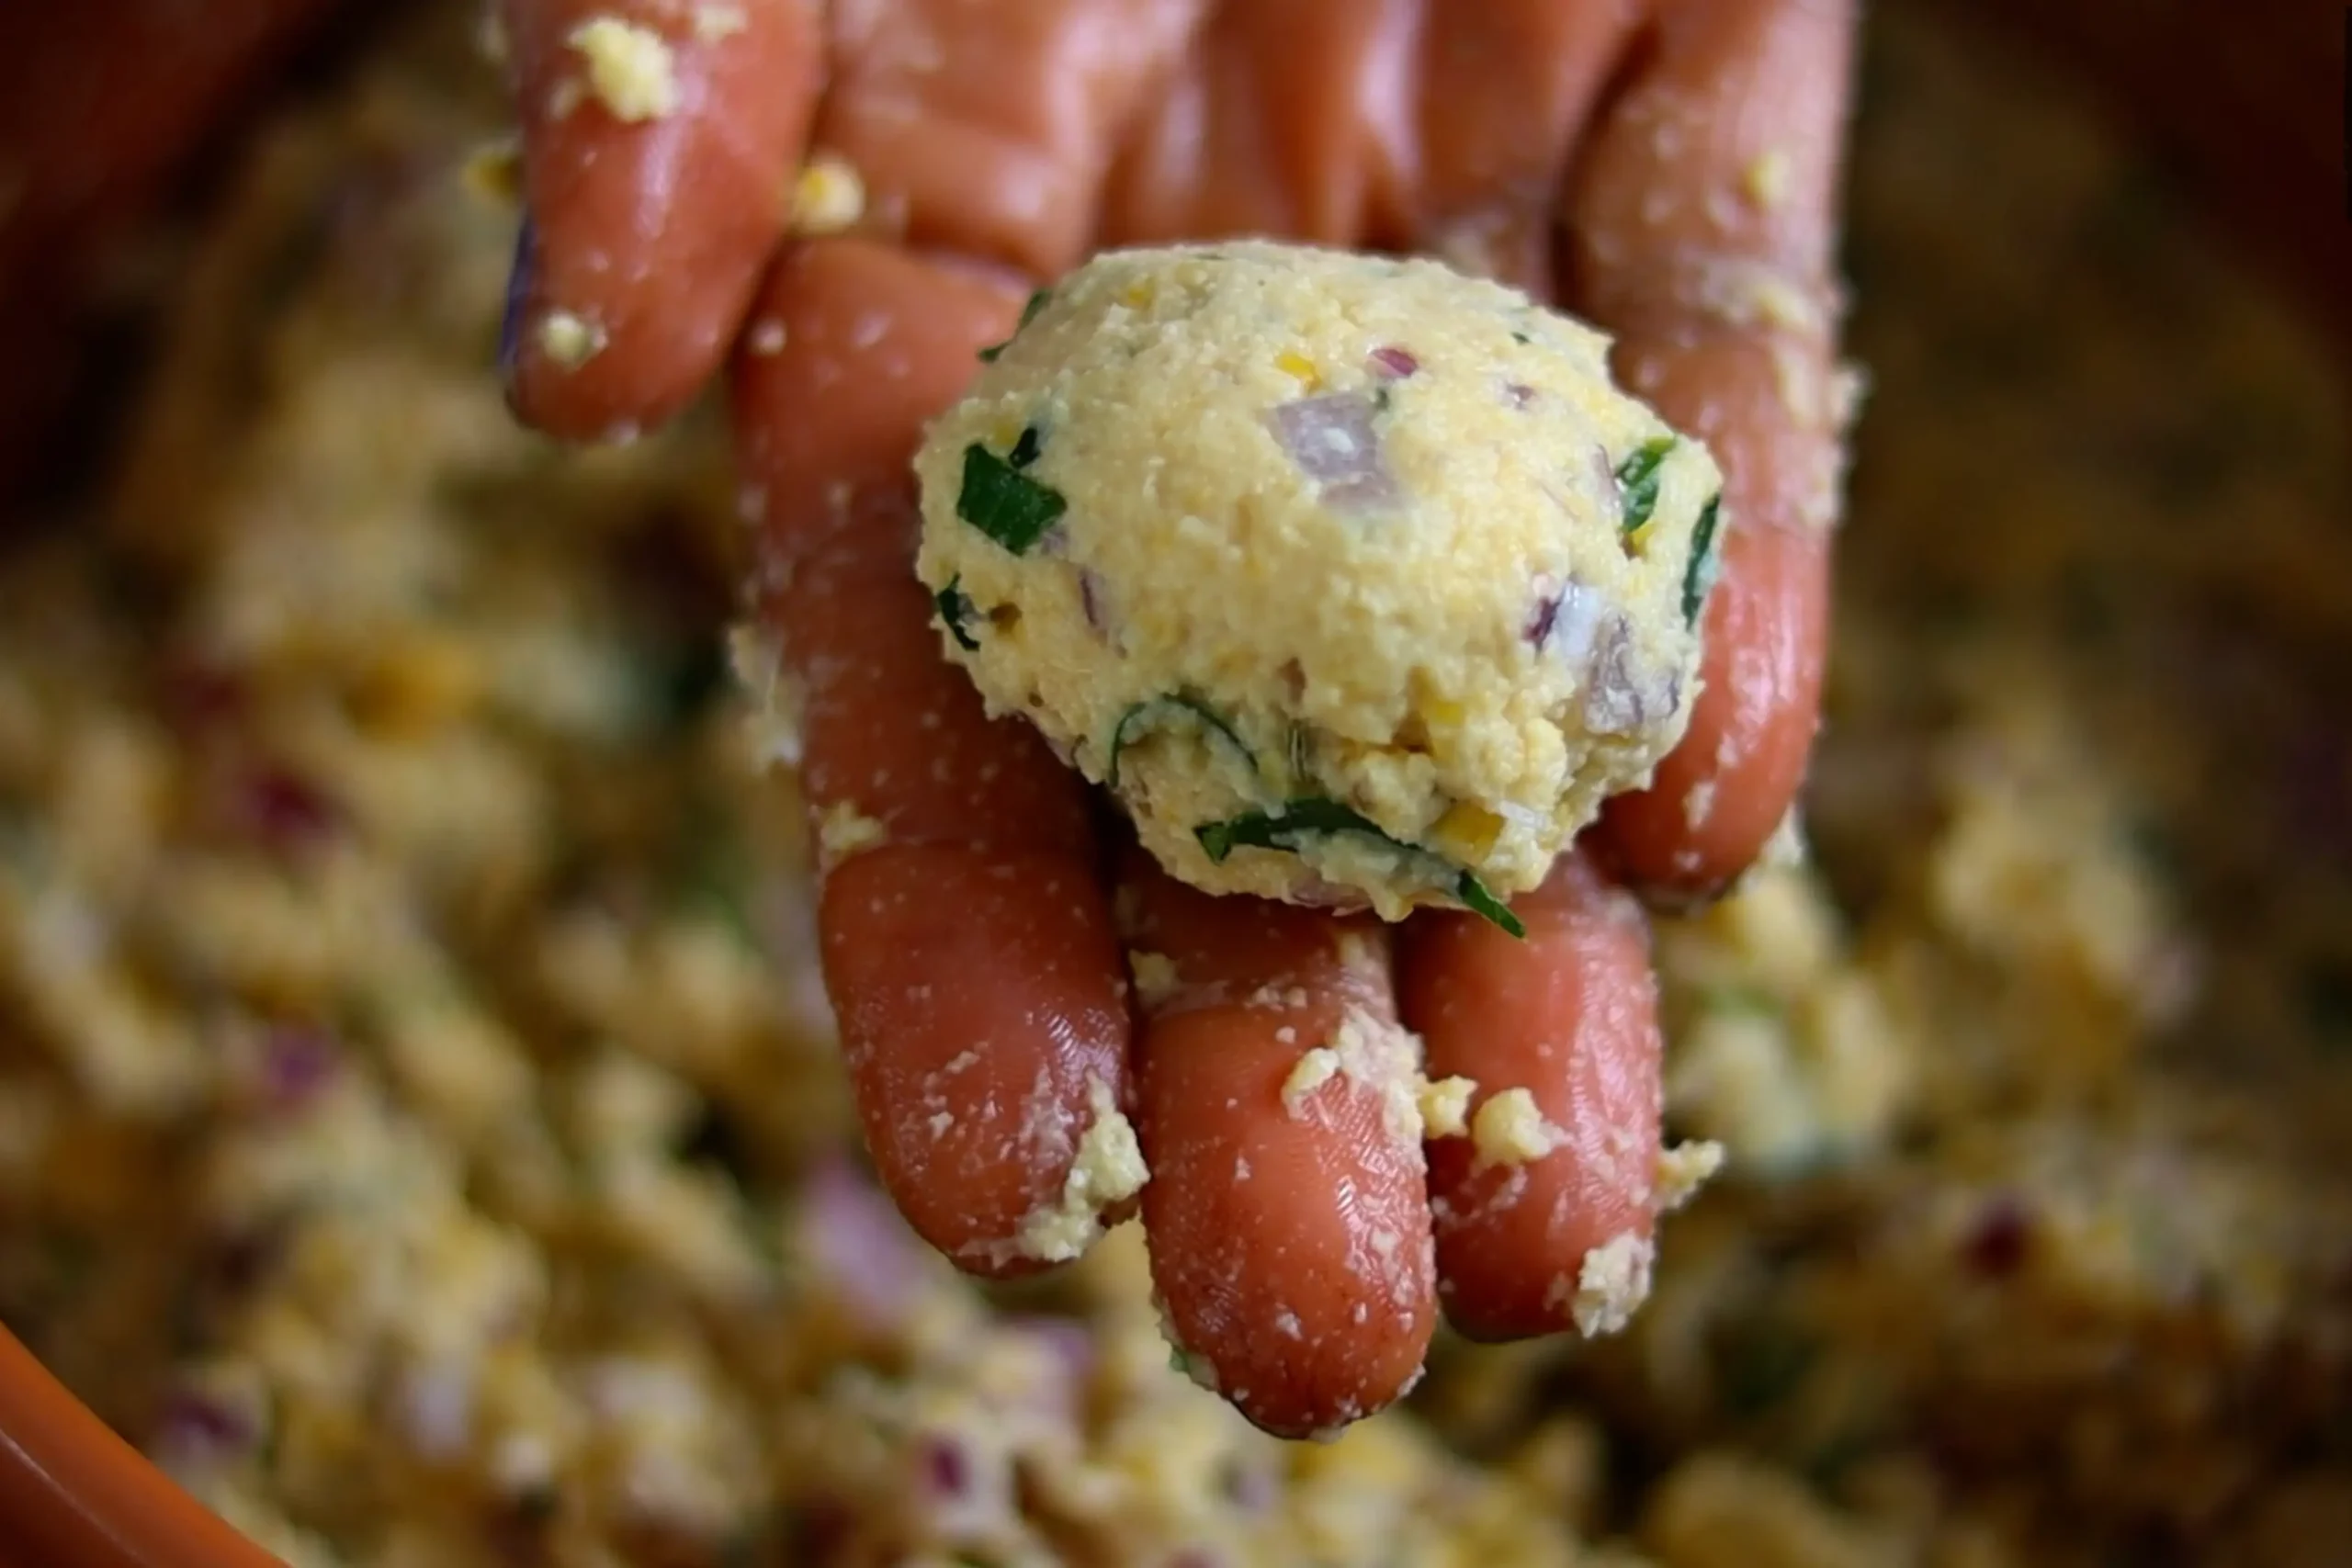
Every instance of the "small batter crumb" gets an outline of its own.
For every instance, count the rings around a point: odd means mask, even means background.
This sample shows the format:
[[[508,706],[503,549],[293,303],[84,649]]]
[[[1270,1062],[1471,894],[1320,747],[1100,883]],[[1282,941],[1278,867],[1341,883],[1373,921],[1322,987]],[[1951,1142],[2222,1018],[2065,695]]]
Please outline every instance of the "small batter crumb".
[[[1555,1305],[1566,1305],[1578,1332],[1589,1339],[1623,1331],[1650,1292],[1656,1251],[1651,1239],[1627,1232],[1588,1252],[1571,1290],[1565,1275],[1555,1283]]]
[[[462,185],[473,196],[503,209],[518,203],[521,188],[521,160],[519,141],[512,137],[503,137],[480,145],[467,157],[459,171]]]
[[[707,43],[719,41],[741,32],[748,27],[748,17],[741,6],[730,4],[706,4],[697,7],[692,25],[696,40]]]
[[[806,237],[837,233],[853,227],[864,215],[865,193],[863,181],[854,166],[836,155],[820,153],[813,155],[796,178],[791,198],[790,226],[794,233]]]
[[[570,310],[552,310],[543,318],[537,332],[538,344],[548,359],[565,370],[576,370],[601,353],[609,339],[601,324]]]
[[[1353,929],[1342,929],[1337,939],[1338,956],[1342,969],[1351,976],[1379,980],[1385,974],[1383,947],[1363,931]]]
[[[1768,210],[1777,209],[1787,198],[1791,179],[1791,164],[1786,152],[1775,147],[1761,153],[1747,165],[1744,181],[1747,194],[1757,206]]]
[[[1464,1136],[1468,1131],[1468,1107],[1476,1087],[1472,1079],[1457,1076],[1433,1081],[1424,1078],[1419,1083],[1417,1098],[1426,1134],[1432,1137]]]
[[[1807,863],[1807,848],[1801,809],[1792,802],[1759,852],[1758,865],[1770,871],[1784,871],[1801,868]]]
[[[1384,1127],[1396,1145],[1418,1149],[1425,1132],[1417,1092],[1421,1080],[1419,1039],[1394,1022],[1352,1006],[1343,1016],[1330,1042],[1342,1075],[1379,1096]]]
[[[731,672],[750,701],[751,711],[745,728],[755,765],[763,769],[797,766],[803,751],[802,717],[804,704],[798,684],[785,674],[780,650],[770,635],[750,623],[735,626],[727,637]]]
[[[674,111],[680,99],[671,44],[651,28],[606,15],[584,21],[569,34],[566,41],[587,62],[587,87],[610,113],[624,122],[638,123],[662,118]]]
[[[1130,973],[1139,999],[1147,1009],[1155,1009],[1174,994],[1180,983],[1177,967],[1172,960],[1163,954],[1147,951],[1132,951],[1128,958]]]
[[[1660,1151],[1654,1180],[1654,1209],[1658,1214],[1671,1213],[1686,1205],[1701,1187],[1721,1169],[1726,1158],[1725,1149],[1718,1141],[1686,1141]]]
[[[1515,1087],[1498,1092],[1479,1106],[1471,1122],[1473,1141],[1480,1162],[1492,1165],[1521,1165],[1545,1156],[1559,1145],[1554,1130],[1547,1126],[1530,1089]]]
[[[877,846],[887,840],[888,831],[881,822],[862,813],[853,801],[842,800],[825,808],[820,816],[818,841],[820,863],[830,869],[859,852]]]
[[[1057,1204],[1032,1213],[1022,1224],[1016,1246],[1021,1256],[1045,1262],[1063,1262],[1079,1257],[1102,1232],[1102,1211],[1136,1195],[1148,1180],[1148,1174],[1132,1122],[1119,1109],[1108,1085],[1095,1077],[1089,1082],[1090,1105],[1095,1118],[1080,1140]]]
[[[494,4],[486,4],[475,35],[476,47],[484,62],[495,66],[503,66],[508,62],[510,56],[509,41],[503,19]]]
[[[1340,1073],[1339,1053],[1329,1047],[1317,1046],[1303,1054],[1284,1081],[1281,1092],[1285,1110],[1295,1118],[1306,1098]]]

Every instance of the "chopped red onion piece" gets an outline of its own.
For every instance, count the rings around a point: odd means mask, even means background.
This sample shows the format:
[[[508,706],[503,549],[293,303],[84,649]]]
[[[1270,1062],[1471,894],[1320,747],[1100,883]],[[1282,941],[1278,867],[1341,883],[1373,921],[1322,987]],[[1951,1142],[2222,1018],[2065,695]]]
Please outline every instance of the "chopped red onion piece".
[[[1596,444],[1589,449],[1589,460],[1582,487],[1587,502],[1596,507],[1613,531],[1618,532],[1622,549],[1633,554],[1633,544],[1623,533],[1623,494],[1605,448]]]
[[[191,656],[170,660],[160,677],[160,705],[169,723],[185,732],[200,731],[240,716],[250,699],[249,682],[239,671],[200,657]]]
[[[1016,1320],[1013,1326],[1023,1337],[1041,1349],[1057,1376],[1066,1380],[1073,1392],[1091,1376],[1100,1353],[1093,1335],[1083,1323],[1068,1317],[1033,1316]]]
[[[1335,393],[1297,400],[1276,406],[1267,416],[1272,431],[1302,471],[1317,483],[1324,502],[1341,510],[1372,510],[1395,504],[1400,498],[1399,489],[1385,460],[1371,398],[1360,393]]]
[[[1526,384],[1513,381],[1505,383],[1502,390],[1504,400],[1512,408],[1524,409],[1534,401],[1537,394],[1533,388]]]
[[[942,1500],[960,1500],[968,1494],[973,1481],[970,1453],[961,1442],[946,1435],[933,1433],[921,1440],[919,1475],[930,1494]]]
[[[1280,1501],[1280,1483],[1268,1465],[1237,1457],[1228,1462],[1225,1479],[1225,1491],[1238,1507],[1248,1513],[1270,1512]]]
[[[1383,345],[1373,350],[1369,356],[1376,372],[1398,378],[1409,378],[1419,369],[1419,362],[1416,356],[1401,346]]]
[[[1090,627],[1106,639],[1110,637],[1110,626],[1107,604],[1107,589],[1097,573],[1089,569],[1080,569],[1078,582],[1083,613]]]
[[[1634,654],[1632,624],[1621,612],[1611,615],[1600,635],[1597,650],[1591,661],[1584,705],[1586,728],[1604,735],[1629,735],[1669,709],[1671,694],[1640,678]]]
[[[1992,1203],[1979,1218],[1962,1243],[1962,1253],[1968,1267],[1981,1277],[2004,1280],[2017,1273],[2028,1260],[2033,1239],[2031,1221],[2024,1207],[2014,1198],[2002,1198]]]
[[[261,1435],[250,1415],[209,1393],[184,1388],[167,1396],[158,1416],[155,1445],[160,1455],[172,1461],[191,1462],[231,1458],[251,1448]]]
[[[334,1079],[340,1063],[335,1043],[323,1031],[300,1026],[283,1026],[270,1032],[262,1047],[262,1080],[270,1103],[278,1110],[297,1110],[310,1103]]]
[[[1523,627],[1523,634],[1533,646],[1572,666],[1584,664],[1589,659],[1598,631],[1608,609],[1606,597],[1600,591],[1573,581],[1555,588],[1549,579],[1537,579],[1537,599]]]
[[[885,1325],[901,1320],[921,1293],[924,1269],[919,1242],[885,1197],[845,1161],[832,1159],[813,1171],[804,1188],[801,1206],[804,1238],[818,1273],[858,1310]]]
[[[264,769],[249,778],[241,792],[238,803],[240,815],[250,829],[268,842],[284,847],[299,847],[317,842],[337,827],[337,815],[331,802],[308,782],[283,769]]]
[[[411,1370],[400,1382],[397,1398],[397,1418],[416,1452],[430,1462],[446,1462],[463,1455],[471,1440],[476,1400],[473,1370],[462,1359]]]
[[[1523,626],[1522,637],[1540,650],[1546,645],[1552,634],[1561,605],[1560,596],[1556,593],[1547,593],[1540,596]]]
[[[911,1438],[910,1486],[923,1516],[924,1533],[942,1543],[980,1541],[997,1537],[1014,1518],[1015,1482],[1011,1455],[1001,1444],[976,1443],[972,1436],[933,1428],[918,1432]]]
[[[199,1288],[234,1298],[258,1286],[284,1256],[285,1235],[274,1229],[225,1234],[209,1239],[199,1250],[196,1273]]]

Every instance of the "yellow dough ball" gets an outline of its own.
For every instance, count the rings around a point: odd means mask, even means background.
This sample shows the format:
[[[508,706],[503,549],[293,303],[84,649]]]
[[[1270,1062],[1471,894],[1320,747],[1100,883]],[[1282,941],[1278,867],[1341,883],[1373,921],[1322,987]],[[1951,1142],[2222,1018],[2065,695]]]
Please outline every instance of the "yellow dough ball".
[[[1024,715],[1067,760],[1120,800],[1155,859],[1193,886],[1400,917],[1419,905],[1468,905],[1510,926],[1504,900],[1532,886],[1609,795],[1642,785],[1684,732],[1698,683],[1700,615],[1712,575],[1721,478],[1711,456],[1610,380],[1605,337],[1510,288],[1423,262],[1251,242],[1105,253],[1034,299],[1012,340],[991,352],[967,395],[933,423],[917,460],[923,516],[919,573],[936,599],[945,647],[995,711]]]

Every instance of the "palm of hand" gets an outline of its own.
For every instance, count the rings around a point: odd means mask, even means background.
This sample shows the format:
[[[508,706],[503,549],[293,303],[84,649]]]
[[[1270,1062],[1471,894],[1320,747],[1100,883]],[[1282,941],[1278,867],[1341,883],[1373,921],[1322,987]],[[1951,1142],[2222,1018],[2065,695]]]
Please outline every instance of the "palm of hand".
[[[505,0],[533,222],[520,256],[510,367],[517,410],[551,432],[583,437],[659,422],[729,361],[740,457],[761,547],[757,603],[801,710],[806,787],[820,826],[824,964],[868,1144],[886,1186],[922,1235],[973,1272],[1015,1275],[1069,1258],[1139,1203],[1171,1333],[1199,1371],[1255,1422],[1283,1434],[1321,1430],[1383,1407],[1417,1375],[1439,1312],[1484,1338],[1610,1326],[1645,1284],[1660,1188],[1659,1043],[1644,916],[1628,892],[1703,897],[1745,868],[1782,818],[1800,780],[1817,703],[1826,549],[1840,436],[1828,252],[1852,14],[1841,0],[1467,0],[1371,6],[1295,0]],[[923,423],[961,391],[978,348],[1007,335],[1026,288],[1099,245],[1247,233],[1434,253],[1568,303],[1618,334],[1619,377],[1715,450],[1728,479],[1724,578],[1708,612],[1706,683],[1684,746],[1517,908],[1527,941],[1438,911],[1399,928],[1193,893],[1105,842],[1082,787],[1024,728],[991,720],[943,657],[912,572],[911,453]],[[863,176],[865,213],[854,231],[787,245],[778,197],[811,146]],[[1470,1078],[1487,1136],[1424,1135],[1403,1026],[1425,1043],[1427,1077]],[[597,17],[606,44],[655,40],[668,75],[597,74]],[[1129,1116],[1151,1175],[1136,1198],[1119,1157]]]

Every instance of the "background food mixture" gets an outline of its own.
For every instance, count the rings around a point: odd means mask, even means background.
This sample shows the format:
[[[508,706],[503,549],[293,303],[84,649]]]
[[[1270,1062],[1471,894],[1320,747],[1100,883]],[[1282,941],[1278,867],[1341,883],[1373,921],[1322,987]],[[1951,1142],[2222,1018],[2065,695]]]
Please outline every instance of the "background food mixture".
[[[10,550],[0,586],[0,1314],[74,1387],[227,1516],[297,1564],[1375,1564],[1629,1562],[1970,1568],[2018,1563],[2333,1563],[2352,1534],[2352,1239],[2338,1135],[2352,1123],[2351,726],[2324,683],[2344,660],[2344,390],[2110,145],[2033,97],[2031,76],[1897,5],[1876,12],[1854,210],[1860,353],[1877,376],[1844,552],[1838,656],[1810,826],[1821,870],[1773,869],[1711,915],[1663,929],[1677,1131],[1724,1141],[1732,1165],[1671,1233],[1653,1303],[1622,1340],[1479,1351],[1448,1344],[1414,1405],[1323,1446],[1273,1444],[1168,1368],[1132,1231],[1062,1280],[985,1293],[910,1244],[858,1172],[815,978],[790,772],[739,718],[717,643],[737,533],[712,428],[582,458],[516,433],[486,371],[512,221],[474,145],[499,119],[455,11],[383,53],[333,106],[275,134],[193,260],[172,347],[103,520]]]

